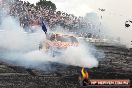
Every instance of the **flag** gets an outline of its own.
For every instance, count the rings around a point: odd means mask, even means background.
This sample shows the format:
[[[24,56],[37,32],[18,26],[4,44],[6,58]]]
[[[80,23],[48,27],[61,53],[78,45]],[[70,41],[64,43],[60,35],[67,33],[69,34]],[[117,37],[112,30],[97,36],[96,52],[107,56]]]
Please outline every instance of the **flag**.
[[[42,29],[45,33],[46,34],[47,33],[47,29],[43,21],[42,23]]]

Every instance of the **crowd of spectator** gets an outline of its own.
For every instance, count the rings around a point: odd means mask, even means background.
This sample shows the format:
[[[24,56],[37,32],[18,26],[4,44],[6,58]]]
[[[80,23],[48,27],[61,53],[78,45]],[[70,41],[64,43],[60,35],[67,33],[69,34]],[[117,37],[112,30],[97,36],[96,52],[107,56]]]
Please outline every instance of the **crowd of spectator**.
[[[13,3],[10,7],[10,15],[13,16],[18,17],[20,22],[20,25],[25,28],[31,26],[36,25],[40,25],[41,23],[42,17],[51,29],[53,27],[56,25],[59,25],[65,28],[72,29],[70,28],[74,28],[72,27],[79,22],[79,19],[75,16],[71,14],[67,14],[67,13],[61,11],[57,11],[50,9],[45,6],[36,6],[33,4],[31,4],[28,2],[17,0],[14,2],[16,3]]]
[[[85,31],[85,26],[88,29],[92,29],[92,28],[91,24],[89,24],[84,21],[82,21],[83,19],[83,17],[77,17],[72,14],[69,14],[65,12],[61,11],[57,11],[52,9],[45,6],[43,6],[31,4],[27,1],[27,2],[19,0],[10,0],[8,1],[12,1],[9,6],[10,10],[9,8],[9,14],[14,17],[19,19],[20,25],[21,26],[26,30],[24,31],[31,31],[29,30],[33,27],[31,26],[41,25],[42,21],[43,20],[44,20],[50,29],[54,29],[57,24],[58,27],[58,25],[62,27],[66,30],[72,31],[79,35],[80,37],[84,37],[86,38],[90,37],[94,37],[94,35],[90,33]],[[78,31],[83,30],[83,27],[85,32],[80,32]]]

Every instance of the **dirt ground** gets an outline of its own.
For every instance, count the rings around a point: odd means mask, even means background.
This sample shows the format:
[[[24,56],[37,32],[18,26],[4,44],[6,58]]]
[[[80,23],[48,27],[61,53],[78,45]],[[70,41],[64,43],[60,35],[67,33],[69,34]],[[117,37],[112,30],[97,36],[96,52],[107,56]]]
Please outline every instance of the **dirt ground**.
[[[2,61],[0,63],[0,88],[82,88],[82,87],[79,82],[79,78],[81,69],[81,67],[71,66],[55,63],[50,63],[52,68],[56,70],[48,70],[44,71],[40,69],[31,69],[18,66],[10,65]],[[132,79],[132,51],[129,50],[125,48],[110,46],[96,46],[96,47],[99,51],[103,51],[105,53],[105,57],[100,59],[99,64],[99,66],[91,69],[85,68],[85,70],[87,70],[89,74],[89,78],[92,79]],[[114,87],[117,88],[129,88],[127,87]],[[103,88],[108,88],[106,87],[100,87]],[[96,88],[94,87],[89,87],[92,88]]]

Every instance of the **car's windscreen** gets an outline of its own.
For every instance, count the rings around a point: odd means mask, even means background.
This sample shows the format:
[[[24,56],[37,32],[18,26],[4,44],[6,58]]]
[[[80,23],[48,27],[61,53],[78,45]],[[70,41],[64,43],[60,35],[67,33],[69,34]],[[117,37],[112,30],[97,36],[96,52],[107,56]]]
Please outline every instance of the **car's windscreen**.
[[[56,39],[57,41],[66,42],[78,43],[77,39],[75,37],[71,36],[57,36]]]

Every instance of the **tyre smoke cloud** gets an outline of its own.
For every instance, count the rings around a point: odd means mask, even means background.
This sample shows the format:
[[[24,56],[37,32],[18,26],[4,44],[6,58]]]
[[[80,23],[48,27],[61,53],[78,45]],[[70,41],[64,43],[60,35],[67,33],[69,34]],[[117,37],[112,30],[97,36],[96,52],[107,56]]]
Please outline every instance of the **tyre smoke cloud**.
[[[78,47],[70,47],[65,51],[61,57],[57,57],[57,58],[52,57],[46,53],[42,50],[39,50],[39,46],[40,42],[41,41],[45,39],[45,34],[41,31],[40,31],[33,33],[28,33],[24,32],[22,28],[18,25],[20,23],[18,22],[13,18],[9,16],[5,18],[4,18],[1,25],[0,26],[1,27],[0,34],[0,56],[1,60],[5,61],[9,63],[11,63],[22,66],[29,67],[36,67],[43,63],[50,62],[54,62],[61,63],[69,65],[80,66],[88,67],[90,68],[98,66],[98,62],[97,60],[92,53],[90,53],[88,46],[83,46],[83,44]],[[42,29],[37,29],[40,30]],[[81,45],[81,42],[80,43]]]
[[[46,64],[48,64],[48,62],[53,62],[62,63],[68,65],[81,66],[90,68],[99,66],[98,65],[98,61],[97,59],[91,51],[90,53],[90,47],[82,42],[79,42],[81,46],[77,47],[70,47],[66,49],[62,56],[58,57],[53,57],[46,53],[45,52],[44,50],[39,50],[39,45],[41,41],[46,39],[45,33],[41,30],[41,27],[36,30],[39,30],[34,33],[26,33],[22,27],[20,27],[18,19],[5,14],[9,12],[8,7],[6,7],[5,12],[0,12],[3,14],[2,17],[0,27],[0,58],[2,61],[6,61],[8,63],[14,64],[16,65],[28,67],[35,68],[43,64],[46,66],[44,67],[51,66]],[[57,32],[61,31],[62,33],[62,28],[57,26]],[[63,31],[63,33],[70,34],[67,32]],[[48,31],[51,32],[53,31]]]
[[[103,11],[97,11],[97,12],[100,18],[101,15],[102,17],[101,21],[103,28],[101,31],[105,31],[105,33],[104,34],[108,36],[110,36],[114,38],[120,38],[120,43],[124,45],[129,48],[131,47],[132,35],[131,36],[132,32],[132,26],[131,26],[128,28],[125,27],[125,22],[129,20],[132,20],[132,12],[130,10],[132,7],[131,2],[132,4],[132,1],[130,0],[98,0],[96,4],[95,2],[94,8],[98,9],[99,8],[105,9],[105,11],[101,12]],[[132,25],[131,23],[128,24]]]

